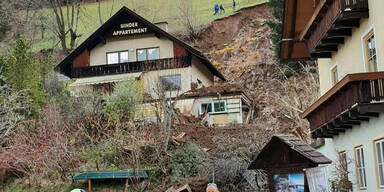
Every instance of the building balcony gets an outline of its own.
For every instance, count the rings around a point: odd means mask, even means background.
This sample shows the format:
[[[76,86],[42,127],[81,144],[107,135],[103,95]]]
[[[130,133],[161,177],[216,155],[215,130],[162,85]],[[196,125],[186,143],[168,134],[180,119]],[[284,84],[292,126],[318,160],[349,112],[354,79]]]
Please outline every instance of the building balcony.
[[[330,58],[333,52],[338,50],[338,45],[344,43],[344,38],[352,35],[352,28],[359,27],[361,18],[365,18],[369,17],[368,0],[320,0],[316,7],[313,15],[305,26],[299,37],[300,41],[305,41],[307,45],[310,56],[314,58]]]
[[[371,73],[364,73],[350,74],[345,77],[321,97],[302,114],[302,118],[309,119],[311,133],[313,138],[330,138],[352,128],[355,125],[360,125],[361,122],[366,121],[373,117],[378,117],[380,113],[384,112],[384,72],[375,72]]]
[[[71,70],[71,74],[73,78],[80,78],[110,75],[129,73],[132,73],[150,71],[164,70],[169,69],[182,68],[187,67],[191,65],[191,56],[186,56],[182,57],[171,58],[152,60],[132,62],[115,64],[109,64],[84,67],[72,68]]]

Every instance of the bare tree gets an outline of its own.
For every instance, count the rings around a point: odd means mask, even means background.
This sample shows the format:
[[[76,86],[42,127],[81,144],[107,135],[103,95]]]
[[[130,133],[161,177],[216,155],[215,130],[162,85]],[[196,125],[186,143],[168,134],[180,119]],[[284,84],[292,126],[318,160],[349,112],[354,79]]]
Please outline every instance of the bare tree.
[[[31,103],[30,102],[23,91],[16,91],[12,89],[6,85],[0,87],[0,146],[8,142],[12,135],[15,133],[17,126],[25,120],[28,114],[28,109]]]
[[[178,6],[177,10],[178,16],[178,21],[180,24],[184,29],[187,35],[192,39],[197,39],[199,35],[200,31],[201,23],[196,10],[194,9],[192,1],[188,0],[181,0],[181,1]]]
[[[56,0],[47,0],[55,16],[56,24],[57,28],[54,28],[54,32],[59,39],[63,49],[67,49],[66,39],[69,32],[70,42],[70,48],[72,49],[75,47],[76,39],[81,36],[77,32],[79,23],[79,19],[81,7],[81,0],[68,0],[64,1]]]
[[[292,122],[292,127],[289,128],[289,130],[281,130],[284,132],[288,132],[295,135],[305,141],[307,141],[311,138],[308,130],[309,126],[308,122],[300,117],[301,113],[315,101],[319,97],[318,93],[319,85],[317,74],[312,72],[311,70],[314,69],[311,65],[300,63],[303,75],[298,75],[294,70],[288,67],[284,68],[277,66],[280,71],[282,75],[282,79],[278,81],[281,86],[281,92],[276,93],[275,101],[277,106],[281,107],[283,115],[287,118]],[[289,77],[288,74],[290,74],[293,73],[293,75]]]
[[[156,110],[157,119],[162,131],[162,133],[165,137],[164,144],[164,151],[166,152],[168,148],[169,140],[170,142],[171,131],[173,123],[173,121],[176,116],[175,108],[180,95],[179,91],[166,91],[166,90],[165,86],[161,83],[157,83],[157,84],[153,90],[157,98],[156,99],[157,101],[153,103],[154,106]],[[172,92],[175,92],[175,95],[172,95]]]

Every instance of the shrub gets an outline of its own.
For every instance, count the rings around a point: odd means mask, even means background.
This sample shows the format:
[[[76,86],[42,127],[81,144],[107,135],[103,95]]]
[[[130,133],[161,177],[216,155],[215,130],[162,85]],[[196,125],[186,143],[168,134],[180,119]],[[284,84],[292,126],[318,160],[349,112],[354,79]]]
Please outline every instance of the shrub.
[[[138,107],[142,102],[142,88],[140,83],[136,81],[123,81],[125,82],[120,82],[115,85],[113,94],[105,96],[105,102],[104,111],[107,118],[115,121],[125,119],[130,119],[134,118],[137,111],[139,107]]]
[[[202,162],[204,158],[204,154],[202,150],[195,144],[187,144],[183,148],[176,151],[170,159],[169,166],[169,167],[171,171],[171,180],[176,181],[181,180],[181,179],[193,176],[199,171],[199,164],[202,163]]]

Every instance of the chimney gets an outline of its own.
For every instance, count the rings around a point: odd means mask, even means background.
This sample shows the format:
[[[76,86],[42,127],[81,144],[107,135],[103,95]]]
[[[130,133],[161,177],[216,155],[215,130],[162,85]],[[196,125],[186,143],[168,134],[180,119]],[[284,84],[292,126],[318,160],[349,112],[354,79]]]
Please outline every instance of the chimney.
[[[164,22],[166,21],[162,22],[158,22],[153,24],[160,28],[166,32],[168,32],[168,22]]]

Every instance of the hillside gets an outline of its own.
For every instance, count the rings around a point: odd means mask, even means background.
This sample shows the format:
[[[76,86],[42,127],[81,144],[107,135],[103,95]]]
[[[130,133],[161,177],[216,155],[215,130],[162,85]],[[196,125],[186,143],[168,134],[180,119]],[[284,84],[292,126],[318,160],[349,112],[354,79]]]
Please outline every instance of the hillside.
[[[145,18],[152,22],[156,22],[169,21],[169,31],[172,33],[178,33],[181,29],[178,21],[180,17],[178,12],[181,0],[170,0],[166,1],[158,0],[142,0],[138,1],[134,0],[106,0],[101,2],[101,12],[100,12],[103,22],[123,6],[126,6],[131,9],[134,10]],[[86,39],[94,30],[100,26],[98,11],[98,3],[93,2],[83,3],[79,17],[78,33],[82,36],[77,40],[78,44]],[[213,15],[213,7],[216,2],[215,0],[195,0],[190,2],[199,19],[199,23],[204,24],[212,22],[213,20],[226,17],[235,13],[232,9],[232,0],[223,0],[219,2],[225,7],[226,11],[224,14]],[[44,38],[41,40],[40,28],[34,30],[35,37],[34,38],[34,49],[36,50],[56,48],[59,46],[57,39],[51,31],[51,23],[55,22],[52,11],[46,8],[37,11],[37,15],[41,14],[47,17],[47,21],[49,26]],[[268,0],[237,0],[237,10],[241,8],[252,6],[266,2]],[[66,8],[64,7],[62,12],[66,12]],[[171,12],[167,10],[176,10]]]
[[[266,23],[267,20],[273,19],[272,10],[266,4],[244,9],[237,14],[227,18],[215,21],[206,29],[201,38],[196,44],[220,70],[229,82],[240,84],[249,94],[253,100],[256,112],[255,124],[261,123],[264,128],[276,131],[287,126],[286,118],[282,117],[279,106],[276,106],[276,93],[280,92],[278,79],[279,73],[275,59],[272,42],[269,37],[272,32]]]
[[[95,170],[110,170],[141,169],[148,170],[150,179],[133,186],[130,191],[164,191],[173,186],[177,187],[188,183],[194,192],[204,191],[207,184],[211,182],[213,172],[215,172],[215,181],[222,192],[261,191],[265,186],[265,175],[261,172],[247,170],[248,166],[269,139],[273,133],[291,133],[306,139],[307,135],[307,124],[297,119],[301,109],[312,102],[312,95],[316,91],[316,73],[293,74],[288,78],[281,74],[282,69],[274,58],[273,46],[270,38],[271,30],[265,22],[272,19],[272,10],[265,4],[242,9],[233,15],[212,22],[206,25],[199,38],[189,43],[202,51],[223,74],[229,83],[239,84],[252,100],[255,113],[253,121],[244,126],[208,127],[200,124],[200,119],[188,117],[178,114],[170,121],[174,124],[168,128],[171,135],[167,135],[162,123],[148,123],[136,124],[132,122],[126,122],[114,124],[104,119],[100,112],[86,116],[85,103],[90,105],[88,110],[95,111],[99,110],[95,97],[85,97],[85,101],[60,97],[57,102],[46,106],[35,122],[31,118],[25,125],[32,130],[18,133],[12,141],[12,146],[0,152],[0,166],[13,165],[0,172],[0,180],[13,169],[21,172],[25,176],[5,183],[4,191],[50,191],[54,190],[67,191],[76,187],[87,188],[87,182],[71,182],[72,175],[76,172]],[[180,168],[196,163],[191,176],[173,178],[173,167]],[[187,148],[191,143],[204,153],[204,158],[177,164],[180,159],[189,159],[195,147]],[[124,191],[124,181],[119,183],[116,188],[102,185],[95,185],[94,191]],[[69,102],[74,105],[65,117],[59,107]],[[163,152],[163,145],[167,137],[170,142]],[[71,121],[65,120],[77,115],[81,117]],[[182,158],[174,160],[178,153]],[[290,105],[285,108],[283,104]],[[19,157],[22,161],[16,161]]]

